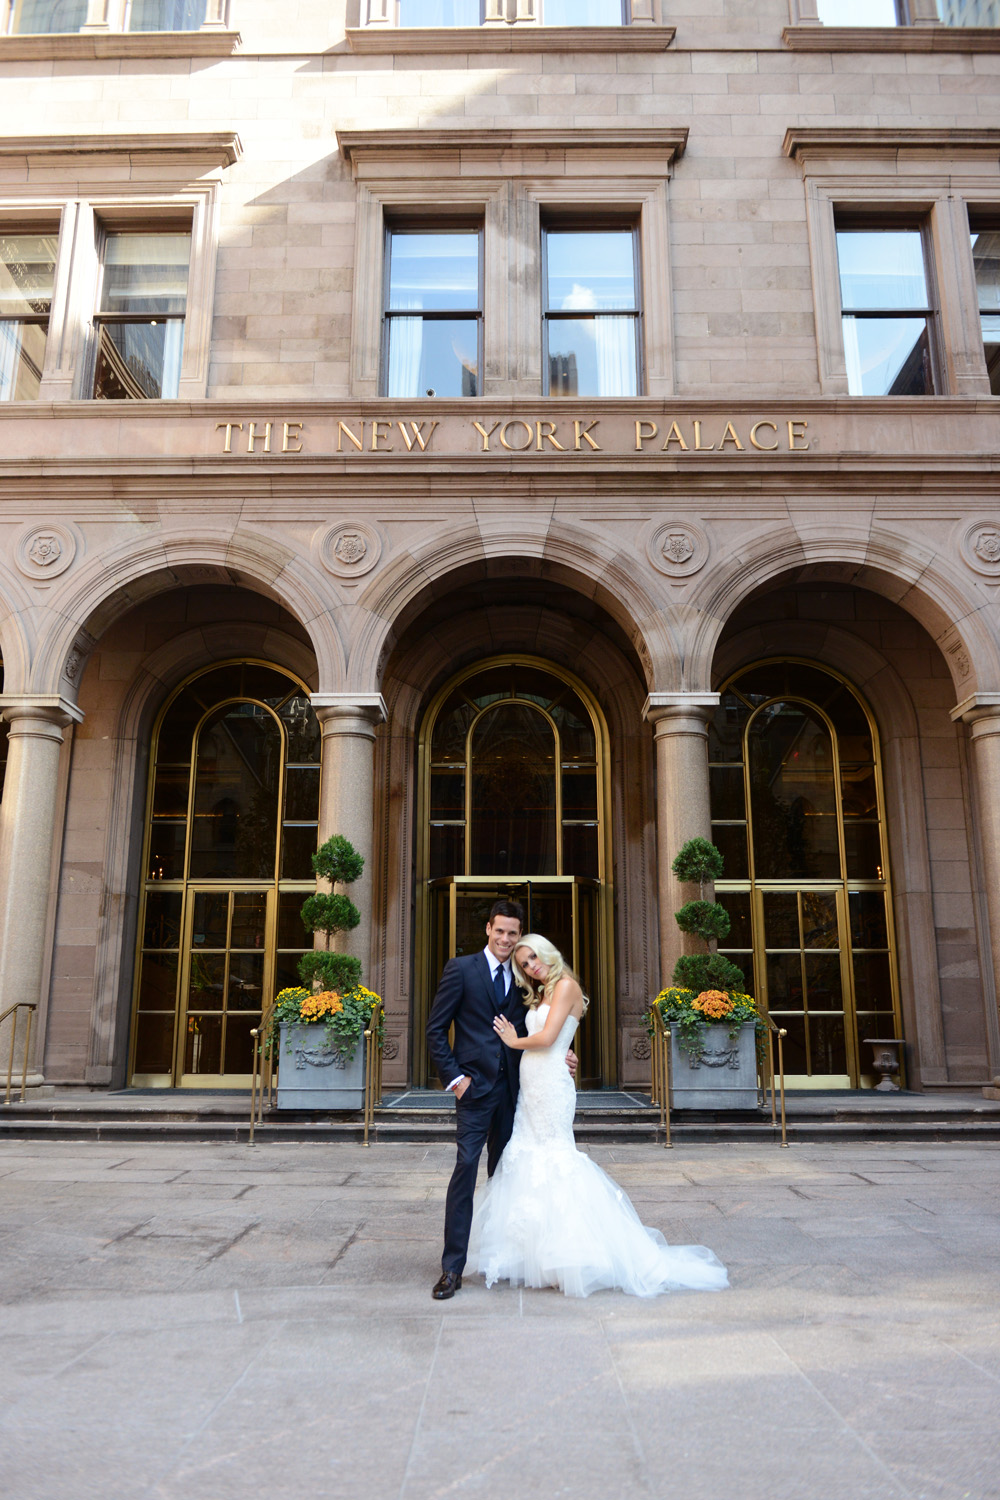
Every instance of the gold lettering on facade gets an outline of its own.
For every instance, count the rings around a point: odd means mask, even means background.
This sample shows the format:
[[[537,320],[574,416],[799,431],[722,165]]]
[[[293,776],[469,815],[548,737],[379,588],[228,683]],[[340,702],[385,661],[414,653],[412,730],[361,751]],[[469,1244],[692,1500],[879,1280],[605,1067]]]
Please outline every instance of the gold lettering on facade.
[[[752,446],[762,451],[774,451],[778,448],[777,425],[773,422],[764,420],[756,422],[751,429],[749,437]],[[776,438],[773,444],[766,444],[758,441],[757,434],[761,428],[770,428]]]
[[[531,426],[522,419],[514,419],[504,424],[500,433],[500,442],[502,447],[509,451],[518,452],[523,452],[532,446],[535,435]],[[520,446],[514,445],[507,440],[507,433],[515,426],[523,428],[527,438],[526,444]]]
[[[801,419],[792,419],[787,422],[788,438],[788,448],[790,452],[796,452],[807,451],[811,445],[805,438],[805,429],[808,425],[808,421]],[[796,439],[805,440],[802,447],[796,447]]]
[[[409,424],[410,432],[407,431],[407,423],[398,420],[396,424],[400,431],[408,451],[413,451],[414,443],[418,446],[421,452],[426,451],[433,437],[435,431],[440,424],[438,420],[431,421],[426,440],[423,433],[424,421],[418,422],[410,420]]]
[[[724,433],[719,446],[720,451],[724,450],[727,443],[730,442],[734,443],[737,451],[745,451],[744,446],[740,440],[733,425],[732,421],[728,421]]]
[[[587,442],[593,451],[603,451],[600,446],[591,435],[591,431],[599,424],[599,419],[593,419],[584,426],[583,422],[579,420],[574,420],[575,442],[574,447],[575,451],[581,451],[581,441]]]
[[[220,422],[216,424],[216,430],[225,430],[226,435],[223,452],[228,454],[232,452],[232,438],[233,430],[243,432],[243,423]]]
[[[359,452],[363,450],[363,443],[364,425],[362,421],[362,437],[358,438],[348,425],[342,420],[338,422],[338,430],[337,453],[343,452],[342,442],[345,435],[353,445]]]
[[[472,426],[481,434],[483,441],[483,452],[489,451],[489,443],[493,434],[500,425],[499,421],[495,422],[488,432],[483,425],[477,421],[473,421]]]
[[[300,421],[285,422],[283,424],[282,453],[297,453],[302,451],[302,432],[304,424]]]
[[[689,446],[681,433],[676,421],[673,421],[662,447],[661,451],[668,451],[672,443],[676,442],[682,451],[689,451]]]
[[[643,451],[642,445],[646,441],[650,441],[656,437],[659,429],[655,422],[647,420],[635,420],[635,451]]]
[[[255,442],[263,441],[263,453],[271,453],[271,442],[272,422],[267,420],[264,424],[264,430],[263,435],[257,431],[257,424],[251,420],[248,427],[248,439],[247,452],[251,454],[255,452]]]
[[[702,424],[700,420],[696,419],[693,422],[695,441],[694,445],[695,451],[715,451],[715,444],[703,445],[701,441],[701,428]]]
[[[391,445],[380,449],[379,444],[383,442],[387,443],[392,424],[390,420],[374,419],[371,423],[371,439],[370,448],[371,452],[392,451]],[[385,431],[381,431],[384,427]]]
[[[550,443],[552,447],[560,452],[566,452],[565,446],[555,438],[556,423],[551,421],[539,421],[535,423],[536,431],[536,447],[538,452],[542,451],[543,440]]]

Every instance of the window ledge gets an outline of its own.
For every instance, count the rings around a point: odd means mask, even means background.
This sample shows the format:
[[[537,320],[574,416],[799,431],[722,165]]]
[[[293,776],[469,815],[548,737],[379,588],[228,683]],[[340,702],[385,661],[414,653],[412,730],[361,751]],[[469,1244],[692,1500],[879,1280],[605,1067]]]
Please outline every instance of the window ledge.
[[[234,54],[242,41],[238,31],[207,28],[200,31],[128,33],[57,33],[0,37],[0,62],[90,59],[220,57]]]
[[[364,174],[366,164],[373,163],[384,168],[397,167],[401,161],[416,158],[422,163],[448,158],[460,173],[465,165],[482,173],[484,163],[500,175],[524,171],[528,163],[565,171],[565,158],[583,156],[592,170],[597,157],[605,157],[621,175],[632,175],[637,166],[644,174],[666,169],[684,153],[688,137],[688,128],[640,128],[630,129],[583,128],[570,131],[538,128],[469,130],[399,129],[336,132],[340,152],[352,165],[356,176]],[[517,161],[503,164],[502,156],[512,152]]]
[[[401,28],[374,26],[346,29],[346,39],[353,52],[370,54],[399,54],[513,52],[591,52],[664,51],[672,44],[676,27],[634,25],[612,27],[578,27],[508,26]]]
[[[130,133],[125,134],[5,136],[0,139],[0,158],[22,157],[26,159],[57,158],[84,155],[110,155],[127,156],[135,161],[187,159],[193,156],[206,157],[219,166],[231,166],[241,158],[242,148],[238,134],[231,132],[182,132],[158,134]]]
[[[853,127],[836,128],[816,127],[790,127],[785,134],[782,151],[790,158],[800,158],[807,155],[840,155],[846,152],[879,153],[909,151],[937,151],[986,152],[995,155],[1000,151],[1000,128],[937,128]]]
[[[783,28],[782,41],[792,50],[865,53],[878,52],[1000,52],[1000,28],[962,28],[936,25],[888,27],[834,27],[814,25]]]

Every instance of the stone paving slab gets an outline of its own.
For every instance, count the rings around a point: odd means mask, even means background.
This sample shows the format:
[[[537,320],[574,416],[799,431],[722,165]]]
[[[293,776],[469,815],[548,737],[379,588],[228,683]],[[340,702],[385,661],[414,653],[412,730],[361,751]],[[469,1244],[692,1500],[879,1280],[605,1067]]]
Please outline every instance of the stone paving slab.
[[[450,1304],[432,1302],[451,1149],[440,1146],[142,1144],[123,1146],[0,1141],[0,1491],[23,1500],[239,1500],[254,1492],[281,1500],[423,1500],[550,1496],[592,1500],[997,1500],[1000,1495],[1000,1145],[842,1143],[792,1146],[622,1146],[590,1150],[670,1240],[709,1243],[730,1266],[731,1290],[639,1301],[606,1292],[583,1301],[469,1280]]]

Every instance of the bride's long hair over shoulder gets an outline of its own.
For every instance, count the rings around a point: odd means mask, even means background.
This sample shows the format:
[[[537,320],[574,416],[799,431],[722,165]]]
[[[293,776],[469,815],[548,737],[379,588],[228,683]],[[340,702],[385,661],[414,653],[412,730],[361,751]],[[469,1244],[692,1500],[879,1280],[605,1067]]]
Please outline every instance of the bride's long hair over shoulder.
[[[515,981],[525,997],[525,1004],[530,1008],[535,1008],[538,1004],[549,1002],[556,985],[563,978],[571,978],[579,984],[579,978],[567,963],[559,950],[546,938],[538,934],[528,934],[521,937],[517,942],[511,962]],[[516,952],[525,946],[530,947],[541,961],[548,967],[548,973],[544,983],[537,983],[524,974],[516,961]],[[589,998],[582,990],[580,985],[585,1013],[589,1005]]]

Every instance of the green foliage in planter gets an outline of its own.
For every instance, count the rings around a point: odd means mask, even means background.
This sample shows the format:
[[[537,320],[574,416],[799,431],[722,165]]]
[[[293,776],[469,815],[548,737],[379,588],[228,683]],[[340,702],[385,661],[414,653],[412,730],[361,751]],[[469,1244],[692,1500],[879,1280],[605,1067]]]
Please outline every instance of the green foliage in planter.
[[[653,1005],[669,1028],[677,1034],[678,1046],[690,1055],[698,1055],[702,1050],[705,1028],[712,1023],[726,1025],[730,1040],[736,1040],[746,1022],[756,1022],[758,1030],[762,1030],[755,1001],[741,990],[729,989],[723,993],[716,989],[706,992],[675,985],[664,990],[654,1000]],[[699,1008],[707,1002],[717,1012],[726,1013],[713,1015]],[[646,1018],[652,1027],[652,1007]],[[716,1003],[712,1005],[709,997],[714,997]]]
[[[304,954],[298,964],[299,977],[305,985],[319,984],[329,990],[347,991],[361,984],[361,961],[356,957],[331,950],[330,941],[333,935],[355,929],[362,919],[359,910],[345,893],[336,891],[331,893],[318,892],[306,899],[301,909],[301,917],[306,931],[325,933],[326,948]],[[312,858],[313,867],[319,877],[341,885],[353,883],[364,870],[364,859],[343,835],[334,835],[320,846]]]
[[[701,900],[687,902],[675,915],[675,920],[683,931],[699,935],[707,941],[724,939],[728,935],[731,925],[729,916],[724,907],[718,903]]]
[[[364,857],[357,852],[346,838],[341,835],[334,835],[323,844],[312,856],[313,868],[318,875],[334,884],[351,884],[360,877],[364,868]]]
[[[672,870],[677,878],[686,883],[696,883],[702,886],[709,882],[721,878],[724,866],[723,856],[716,846],[702,837],[695,837],[685,843],[673,861]]]
[[[673,975],[674,985],[693,990],[696,994],[702,991],[716,989],[727,993],[736,992],[742,993],[745,981],[742,971],[724,955],[716,953],[682,955],[678,958]]]
[[[276,999],[268,1045],[273,1049],[276,1045],[281,1024],[323,1025],[326,1044],[351,1061],[365,1032],[370,1026],[373,1012],[380,1002],[380,997],[359,984],[342,991],[331,989],[316,994],[302,987],[289,987],[280,992]],[[380,1018],[378,1028],[380,1041],[382,1023]]]
[[[328,950],[314,950],[303,955],[298,964],[299,976],[304,984],[311,987],[318,981],[322,989],[342,991],[351,989],[361,984],[362,969],[361,960],[355,956]]]
[[[356,929],[360,921],[360,912],[348,896],[338,893],[317,893],[307,898],[301,909],[301,919],[307,932],[321,931],[328,934]]]

